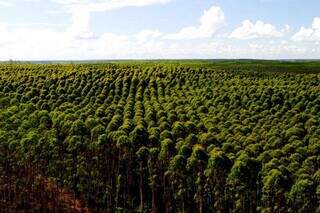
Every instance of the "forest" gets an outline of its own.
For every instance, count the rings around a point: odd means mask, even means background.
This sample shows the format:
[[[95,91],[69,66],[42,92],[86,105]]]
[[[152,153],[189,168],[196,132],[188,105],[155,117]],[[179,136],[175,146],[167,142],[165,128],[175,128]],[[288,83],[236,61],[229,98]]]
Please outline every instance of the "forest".
[[[203,213],[207,212],[254,213],[280,213],[291,212],[312,213],[320,212],[320,62],[284,61],[261,61],[238,60],[228,61],[136,61],[87,63],[39,64],[10,63],[0,64],[0,212],[102,212]]]

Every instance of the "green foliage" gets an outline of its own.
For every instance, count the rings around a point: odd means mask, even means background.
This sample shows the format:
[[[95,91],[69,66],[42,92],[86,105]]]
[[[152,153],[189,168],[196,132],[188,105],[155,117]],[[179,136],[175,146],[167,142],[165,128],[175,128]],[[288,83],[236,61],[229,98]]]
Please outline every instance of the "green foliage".
[[[35,199],[43,203],[51,203],[52,196],[57,196],[59,190],[69,191],[95,212],[135,211],[148,212],[319,212],[320,192],[320,99],[319,92],[320,85],[319,62],[237,61],[191,61],[125,62],[101,64],[45,65],[10,64],[0,66],[0,209],[9,212],[28,210],[26,203],[37,209],[31,200]],[[48,187],[34,180],[35,176],[49,177],[57,184],[58,190],[48,193]],[[38,190],[36,196],[26,196],[22,193]],[[75,209],[57,209],[62,212]]]

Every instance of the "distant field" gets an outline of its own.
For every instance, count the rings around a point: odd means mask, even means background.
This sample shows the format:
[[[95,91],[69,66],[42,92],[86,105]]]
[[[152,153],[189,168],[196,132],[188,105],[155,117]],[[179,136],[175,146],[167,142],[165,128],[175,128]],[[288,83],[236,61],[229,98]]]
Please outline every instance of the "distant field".
[[[62,62],[55,64],[48,62],[17,63],[9,62],[0,64],[0,211],[16,212],[21,211],[102,212],[281,212],[320,212],[320,61],[212,60],[157,60],[153,61],[98,61]]]

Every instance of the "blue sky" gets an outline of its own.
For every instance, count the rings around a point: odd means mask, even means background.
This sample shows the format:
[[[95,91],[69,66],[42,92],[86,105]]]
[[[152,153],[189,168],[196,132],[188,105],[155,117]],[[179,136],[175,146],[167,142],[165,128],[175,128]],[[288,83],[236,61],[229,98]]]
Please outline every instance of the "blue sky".
[[[154,0],[0,0],[0,60],[49,60],[106,59],[139,59],[170,58],[253,58],[274,59],[306,58],[320,59],[320,1],[316,0]]]

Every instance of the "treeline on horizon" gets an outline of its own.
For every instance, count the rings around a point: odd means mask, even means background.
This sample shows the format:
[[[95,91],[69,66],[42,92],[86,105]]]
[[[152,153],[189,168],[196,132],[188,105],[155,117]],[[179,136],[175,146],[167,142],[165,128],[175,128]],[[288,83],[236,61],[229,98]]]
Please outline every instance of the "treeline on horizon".
[[[285,62],[243,62],[237,61],[209,63],[196,62],[182,63],[178,62],[82,64],[30,65],[26,64],[0,64],[0,209],[6,211],[132,212],[290,212],[320,212],[320,64],[316,62],[301,63]],[[76,204],[71,206],[63,195],[71,193]]]
[[[37,60],[33,61],[23,60],[12,60],[4,61],[0,62],[0,64],[22,64],[32,65],[30,64],[39,65],[86,65],[90,64],[99,65],[136,66],[142,67],[149,66],[153,66],[157,65],[160,66],[164,65],[175,66],[201,67],[237,69],[242,69],[251,70],[255,69],[259,71],[291,72],[308,73],[316,73],[320,72],[320,60],[314,59],[294,59],[274,60],[252,59],[157,59],[152,59],[148,60],[144,59],[136,60],[118,59],[120,60]]]

